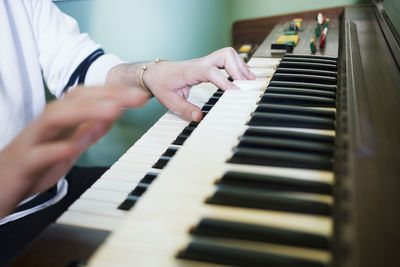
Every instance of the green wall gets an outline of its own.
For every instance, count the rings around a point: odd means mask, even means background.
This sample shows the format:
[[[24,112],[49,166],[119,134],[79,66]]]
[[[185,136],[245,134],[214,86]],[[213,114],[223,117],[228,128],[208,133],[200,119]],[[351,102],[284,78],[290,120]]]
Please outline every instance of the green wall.
[[[76,1],[60,1],[56,2],[60,9],[78,20],[82,32],[88,32],[94,40],[102,44],[106,52],[117,54],[126,61],[140,61],[151,60],[158,57],[173,60],[183,60],[205,55],[217,49],[231,45],[231,27],[233,22],[237,20],[281,14],[314,9],[368,2],[364,0],[309,0],[305,1],[291,0],[274,1],[270,0],[128,0],[78,0]],[[109,133],[82,156],[77,163],[81,165],[110,165],[116,160],[143,134],[151,127],[166,110],[153,98],[145,107],[128,111],[117,121]]]

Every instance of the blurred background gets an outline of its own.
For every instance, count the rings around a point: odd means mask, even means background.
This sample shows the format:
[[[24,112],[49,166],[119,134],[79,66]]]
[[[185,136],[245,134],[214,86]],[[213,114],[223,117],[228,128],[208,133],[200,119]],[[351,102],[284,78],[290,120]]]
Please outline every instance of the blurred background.
[[[370,2],[370,0],[310,0],[304,1],[290,0],[146,0],[62,0],[54,1],[61,10],[73,17],[78,21],[81,31],[89,33],[93,40],[101,44],[105,52],[116,54],[124,60],[131,62],[149,61],[158,58],[165,58],[171,60],[185,60],[206,55],[220,48],[231,45],[231,30],[233,21],[316,9]],[[123,115],[114,125],[110,132],[81,156],[77,165],[86,166],[110,166],[129,148],[167,111],[156,99],[152,99],[145,107],[127,111]]]

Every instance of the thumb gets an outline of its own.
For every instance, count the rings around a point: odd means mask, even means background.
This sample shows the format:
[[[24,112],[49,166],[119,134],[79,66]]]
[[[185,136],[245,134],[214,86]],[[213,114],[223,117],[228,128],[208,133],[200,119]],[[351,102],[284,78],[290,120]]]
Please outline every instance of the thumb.
[[[163,97],[162,105],[163,104],[164,105],[171,110],[175,112],[177,112],[184,116],[185,119],[194,121],[199,122],[202,118],[202,113],[200,109],[196,106],[188,102],[187,100],[180,96],[174,93],[170,92],[168,94]]]

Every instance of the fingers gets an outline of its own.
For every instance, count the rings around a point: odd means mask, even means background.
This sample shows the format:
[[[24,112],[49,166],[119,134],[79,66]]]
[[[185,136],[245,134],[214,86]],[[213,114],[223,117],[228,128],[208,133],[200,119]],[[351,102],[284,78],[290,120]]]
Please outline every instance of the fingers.
[[[56,183],[72,166],[78,156],[75,148],[70,141],[47,143],[35,147],[29,150],[23,157],[24,165],[23,170],[25,174],[20,177],[24,177],[24,184],[29,186],[27,192],[26,191],[27,196],[46,190]]]
[[[228,51],[224,56],[224,65],[223,67],[231,77],[235,80],[240,80],[247,79],[245,75],[245,72],[243,72],[243,68],[242,68],[241,64],[239,64],[237,60],[234,52],[230,51]]]
[[[41,120],[44,129],[50,129],[56,127],[63,129],[75,126],[83,122],[91,120],[106,121],[110,121],[116,119],[122,112],[121,107],[116,101],[104,99],[104,100],[75,101],[59,101],[59,102],[50,104],[42,115]]]
[[[117,102],[122,108],[137,107],[144,105],[148,99],[148,94],[141,90],[136,89],[123,86],[107,86],[103,87],[79,87],[72,91],[68,93],[64,99],[74,99],[82,101],[85,100],[87,101],[92,100],[109,100]]]
[[[37,145],[29,149],[23,156],[23,161],[27,172],[31,174],[38,174],[37,176],[42,178],[48,174],[53,166],[57,165],[64,166],[58,176],[54,177],[53,178],[58,180],[67,170],[83,152],[103,136],[110,128],[112,124],[110,123],[103,123],[89,122],[80,126],[71,137],[57,141],[47,142]],[[27,177],[31,177],[33,175],[27,175]]]
[[[235,85],[231,82],[224,76],[220,70],[215,67],[211,67],[213,68],[210,68],[206,75],[206,79],[212,83],[219,88],[225,91],[226,90],[239,90],[240,88]]]
[[[239,66],[239,67],[241,71],[244,75],[246,79],[251,80],[256,78],[256,75],[249,70],[249,67],[237,53],[235,51],[235,57]]]
[[[244,62],[239,56],[233,48],[229,47],[218,50],[206,57],[214,65],[219,68],[224,68],[231,77],[236,80],[243,79],[255,79],[255,75],[250,71],[248,67]]]
[[[92,120],[101,121],[112,121],[116,119],[121,115],[124,108],[137,107],[147,103],[148,97],[146,93],[141,91],[128,88],[117,88],[78,88],[76,92],[73,92],[60,101],[56,101],[48,105],[40,121],[42,129],[54,129],[65,130],[66,128],[73,127],[83,122]]]
[[[84,151],[97,141],[107,133],[112,126],[112,122],[99,122],[91,121],[93,122],[88,122],[80,126],[71,139],[74,143],[75,141],[75,146],[78,148],[77,153],[81,154]]]
[[[184,98],[178,95],[173,92],[165,92],[165,93],[160,99],[163,105],[164,105],[171,110],[175,112],[177,112],[183,115],[185,119],[194,121],[199,122],[202,118],[202,113],[200,109],[196,106],[190,103]]]

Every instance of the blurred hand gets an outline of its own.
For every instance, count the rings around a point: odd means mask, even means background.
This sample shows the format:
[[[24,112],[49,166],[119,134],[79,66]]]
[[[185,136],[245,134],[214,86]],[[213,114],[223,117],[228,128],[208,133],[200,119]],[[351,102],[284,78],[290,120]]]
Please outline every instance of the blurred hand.
[[[45,109],[41,116],[30,124],[6,147],[0,153],[0,168],[2,172],[0,179],[0,218],[8,214],[22,200],[36,193],[46,190],[55,184],[72,166],[81,153],[103,136],[111,128],[113,121],[120,116],[124,108],[128,108],[142,106],[147,102],[148,96],[144,91],[121,87],[104,87],[78,88],[69,93],[62,99],[51,102]]]

